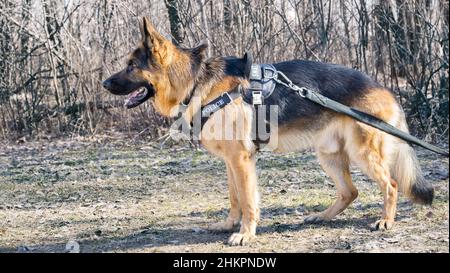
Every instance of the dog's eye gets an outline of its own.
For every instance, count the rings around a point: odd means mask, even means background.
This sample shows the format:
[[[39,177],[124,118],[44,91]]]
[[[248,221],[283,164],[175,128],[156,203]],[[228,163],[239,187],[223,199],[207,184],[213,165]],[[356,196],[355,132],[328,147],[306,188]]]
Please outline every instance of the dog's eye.
[[[136,65],[131,63],[127,66],[127,73],[131,73],[136,67]]]

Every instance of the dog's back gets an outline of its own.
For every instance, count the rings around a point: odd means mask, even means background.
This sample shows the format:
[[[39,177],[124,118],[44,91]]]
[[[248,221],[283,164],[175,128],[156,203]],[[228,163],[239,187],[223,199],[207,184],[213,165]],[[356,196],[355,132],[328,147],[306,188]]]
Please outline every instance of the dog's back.
[[[331,99],[342,103],[346,105],[353,105],[359,100],[363,100],[365,95],[371,92],[375,92],[383,89],[379,84],[364,74],[356,70],[339,65],[311,61],[299,60],[293,60],[274,64],[275,68],[283,73],[295,84],[299,86],[314,90]],[[312,118],[317,119],[317,116],[323,113],[323,108],[314,103],[302,98],[298,96],[290,89],[282,85],[277,85],[275,93],[268,99],[267,104],[272,105],[278,105],[279,109],[279,124],[282,125],[299,118]]]

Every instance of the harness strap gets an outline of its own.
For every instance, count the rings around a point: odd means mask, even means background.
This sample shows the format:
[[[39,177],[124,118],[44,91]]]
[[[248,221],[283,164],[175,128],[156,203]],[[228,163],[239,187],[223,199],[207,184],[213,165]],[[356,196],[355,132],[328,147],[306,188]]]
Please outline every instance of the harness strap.
[[[190,124],[191,130],[190,134],[192,139],[196,142],[200,139],[199,137],[203,128],[205,124],[212,115],[225,107],[236,99],[242,96],[240,94],[237,87],[230,92],[225,92],[221,95],[202,107],[193,117]],[[198,121],[199,119],[201,127],[194,126],[194,121]]]
[[[206,122],[212,115],[232,102],[236,99],[240,97],[242,95],[237,91],[240,86],[234,89],[230,92],[226,92],[221,95],[204,106],[203,106],[197,114],[201,114],[201,128],[204,128],[203,127]]]
[[[243,96],[244,88],[240,85],[234,89],[230,92],[226,92],[217,98],[207,104],[201,108],[199,112],[196,114],[194,119],[200,115],[201,125],[199,132],[191,132],[194,140],[197,135],[197,139],[203,127],[207,121],[213,114],[222,109],[232,102],[236,99]],[[255,138],[253,141],[258,151],[260,148],[261,144],[267,144],[271,139],[264,140],[260,139],[259,126],[259,116],[260,106],[264,103],[262,102],[259,104],[254,104],[254,116],[255,120],[253,129],[255,134]],[[266,132],[270,132],[270,124],[266,122]],[[267,119],[264,117],[264,121]]]

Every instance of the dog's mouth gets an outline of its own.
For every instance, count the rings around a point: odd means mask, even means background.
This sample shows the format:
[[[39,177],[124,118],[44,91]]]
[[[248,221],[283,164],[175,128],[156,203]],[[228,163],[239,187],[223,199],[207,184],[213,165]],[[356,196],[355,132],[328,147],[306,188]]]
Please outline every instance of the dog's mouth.
[[[125,106],[129,109],[135,108],[136,107],[140,105],[149,99],[154,96],[154,91],[153,86],[149,85],[138,89],[134,91],[128,95],[126,100],[125,101]]]

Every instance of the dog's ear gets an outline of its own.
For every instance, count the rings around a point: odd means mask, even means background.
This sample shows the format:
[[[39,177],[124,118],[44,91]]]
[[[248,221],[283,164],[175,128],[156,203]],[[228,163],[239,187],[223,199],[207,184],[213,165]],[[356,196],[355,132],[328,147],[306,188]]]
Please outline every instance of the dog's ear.
[[[142,40],[145,47],[150,50],[158,51],[163,44],[165,40],[163,36],[157,31],[156,30],[150,20],[146,17],[144,17],[141,24],[140,25],[140,29],[142,37]]]
[[[248,79],[250,76],[251,69],[253,62],[253,58],[251,53],[250,52],[246,52],[242,60],[244,65],[244,77]]]

